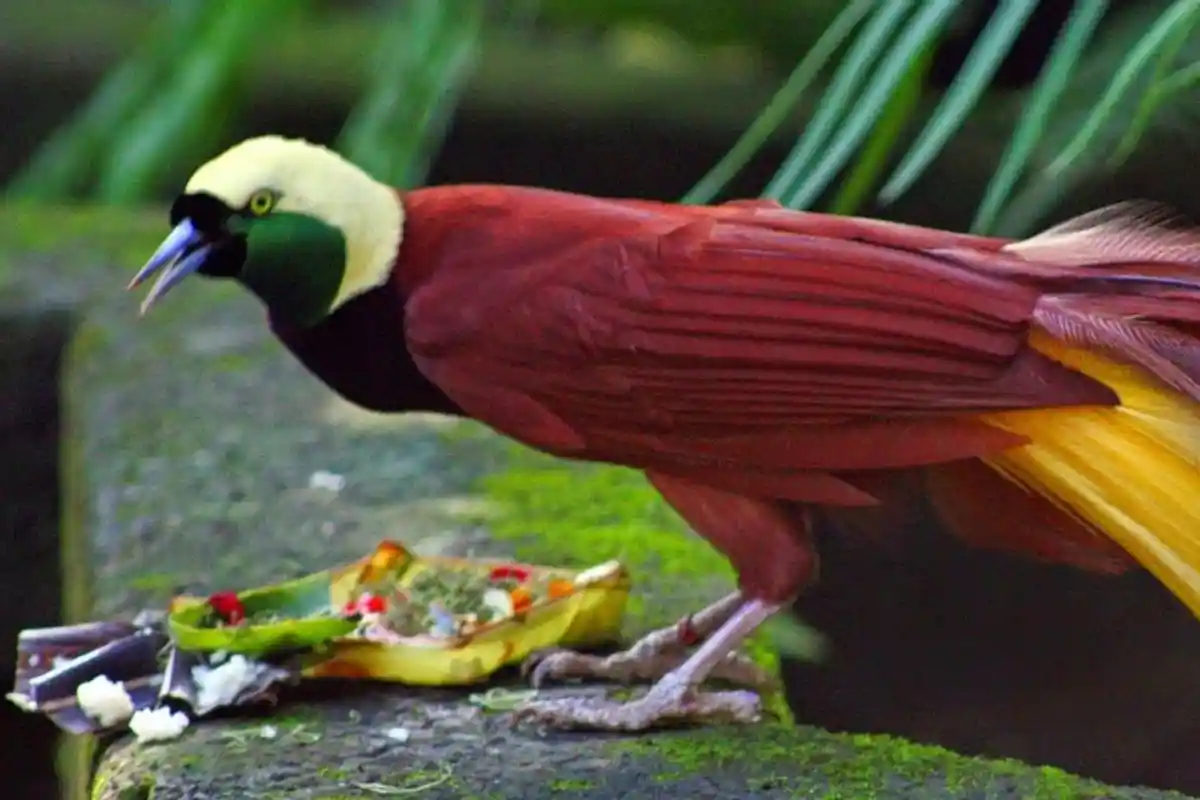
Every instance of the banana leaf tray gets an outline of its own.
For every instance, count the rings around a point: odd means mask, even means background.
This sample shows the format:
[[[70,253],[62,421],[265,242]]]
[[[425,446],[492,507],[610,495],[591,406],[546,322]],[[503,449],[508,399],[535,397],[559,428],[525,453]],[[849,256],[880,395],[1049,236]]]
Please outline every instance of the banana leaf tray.
[[[135,710],[170,705],[197,717],[223,707],[276,701],[280,687],[301,681],[332,678],[396,682],[412,686],[464,687],[485,682],[501,669],[521,663],[534,652],[549,647],[594,648],[617,640],[630,586],[628,574],[619,562],[607,562],[582,571],[494,560],[415,556],[398,542],[385,541],[363,559],[274,585],[209,595],[173,597],[166,609],[147,610],[128,621],[107,621],[22,631],[18,640],[18,670],[9,700],[28,712],[44,714],[69,733],[91,733],[109,730],[81,708],[76,692],[82,684],[102,676],[123,686]],[[241,682],[230,691],[211,691],[202,678],[232,660],[241,668]]]

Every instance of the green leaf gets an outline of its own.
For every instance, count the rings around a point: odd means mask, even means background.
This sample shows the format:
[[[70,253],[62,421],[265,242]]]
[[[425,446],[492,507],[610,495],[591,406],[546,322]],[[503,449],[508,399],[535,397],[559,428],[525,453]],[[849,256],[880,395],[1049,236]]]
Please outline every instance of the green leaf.
[[[991,18],[938,107],[917,140],[880,192],[881,202],[891,203],[908,190],[941,151],[945,144],[959,129],[976,105],[1011,49],[1032,13],[1038,7],[1038,0],[1003,0]]]
[[[821,633],[808,625],[792,614],[788,613],[779,613],[767,620],[763,626],[763,630],[771,643],[782,656],[810,662],[819,662],[824,659],[828,651],[828,641]]]
[[[362,98],[349,115],[337,142],[342,152],[379,179],[402,187],[420,183],[443,138],[456,103],[476,61],[485,5],[481,0],[413,0],[395,6],[395,14],[384,29],[371,73],[374,77]]]
[[[262,32],[280,24],[288,15],[305,8],[299,0],[228,0],[212,4],[220,10],[205,28],[195,31],[167,80],[159,79],[158,89],[141,111],[126,120],[101,172],[96,193],[101,200],[112,203],[142,202],[154,195],[171,165],[176,164],[215,144],[223,134],[241,96],[241,80],[246,59]]]
[[[798,64],[778,91],[727,153],[682,199],[682,203],[701,204],[711,202],[744,167],[778,128],[835,53],[870,9],[875,5],[875,0],[853,0],[836,18]]]
[[[1064,171],[1072,165],[1096,139],[1108,121],[1114,117],[1120,104],[1132,87],[1139,75],[1161,49],[1171,43],[1172,33],[1182,27],[1190,28],[1200,14],[1200,0],[1178,0],[1165,11],[1151,28],[1141,39],[1120,66],[1104,94],[1076,136],[1051,163],[1046,172],[1053,176]]]
[[[168,71],[197,29],[204,26],[217,7],[206,0],[178,0],[167,5],[165,15],[140,47],[109,74],[80,110],[65,124],[57,128],[6,187],[7,196],[47,202],[68,200],[85,192],[120,132],[159,86],[162,74]]]
[[[829,209],[831,213],[848,215],[856,213],[874,189],[887,165],[895,144],[919,105],[936,49],[931,43],[911,66],[904,80],[893,94],[854,166],[842,184]]]
[[[764,191],[763,196],[782,201],[793,185],[802,178],[803,171],[832,133],[834,127],[854,101],[854,95],[868,71],[878,58],[885,44],[912,8],[911,0],[897,0],[879,8],[860,33],[842,61],[812,119],[806,124],[804,132]]]
[[[1200,62],[1195,62],[1187,67],[1182,68],[1168,76],[1158,87],[1159,93],[1164,99],[1174,94],[1188,89],[1200,82]]]
[[[331,611],[331,595],[332,575],[327,571],[321,571],[296,580],[237,593],[249,616],[265,613],[273,613],[288,618],[260,625],[246,624],[216,628],[203,626],[210,610],[203,604],[189,606],[171,613],[168,618],[168,628],[172,639],[181,650],[203,652],[223,651],[257,657],[285,651],[309,649],[350,633],[356,626],[355,621],[338,616],[308,616]]]
[[[1109,0],[1077,0],[1069,18],[1059,35],[1033,89],[1011,139],[977,209],[971,228],[971,232],[982,233],[990,231],[1014,187],[1022,176],[1036,147],[1044,132],[1052,109],[1061,96],[1084,49],[1107,11]]]
[[[923,49],[938,36],[959,4],[956,0],[928,0],[902,32],[883,58],[882,62],[846,120],[810,174],[783,196],[782,203],[793,208],[809,208],[841,171],[874,126],[889,98]]]
[[[658,28],[668,30],[700,47],[735,45],[749,45],[761,50],[782,64],[793,64],[797,53],[813,48],[818,31],[823,31],[846,5],[846,0],[756,0],[751,2],[728,0],[700,5],[698,0],[541,0],[541,16],[546,22],[577,28],[586,25],[608,30],[625,27]]]
[[[1199,19],[1200,15],[1193,15],[1184,23],[1179,25],[1170,38],[1159,50],[1154,77],[1149,90],[1144,92],[1132,121],[1108,162],[1109,169],[1117,167],[1129,157],[1150,125],[1156,112],[1162,103],[1177,91],[1185,89],[1200,76],[1200,62],[1191,64],[1190,69],[1197,78],[1188,81],[1188,67],[1170,75],[1171,68]]]

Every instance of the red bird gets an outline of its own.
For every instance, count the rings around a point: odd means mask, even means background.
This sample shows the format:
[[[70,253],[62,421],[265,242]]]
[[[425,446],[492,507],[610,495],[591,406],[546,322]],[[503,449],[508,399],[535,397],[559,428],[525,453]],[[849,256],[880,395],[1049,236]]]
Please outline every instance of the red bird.
[[[558,652],[539,662],[534,677],[662,675],[646,696],[626,703],[574,699],[534,702],[519,713],[551,725],[630,730],[694,718],[757,719],[760,699],[749,691],[701,693],[700,683],[731,665],[737,645],[769,616],[790,604],[814,577],[817,561],[810,531],[815,510],[835,517],[880,504],[898,478],[917,476],[951,527],[972,542],[1097,571],[1117,572],[1139,562],[1200,614],[1200,233],[1146,217],[1147,207],[1127,206],[1094,212],[1019,242],[868,220],[790,211],[763,200],[696,207],[503,186],[442,186],[403,192],[384,186],[328,149],[275,136],[241,143],[197,169],[171,210],[172,233],[132,283],[159,272],[144,309],[191,273],[234,279],[262,299],[276,337],[318,378],[353,403],[382,412],[423,410],[471,417],[520,442],[562,457],[640,468],[673,508],[736,567],[740,589],[673,632],[658,632],[609,660]],[[669,657],[695,633],[704,641],[687,660]]]

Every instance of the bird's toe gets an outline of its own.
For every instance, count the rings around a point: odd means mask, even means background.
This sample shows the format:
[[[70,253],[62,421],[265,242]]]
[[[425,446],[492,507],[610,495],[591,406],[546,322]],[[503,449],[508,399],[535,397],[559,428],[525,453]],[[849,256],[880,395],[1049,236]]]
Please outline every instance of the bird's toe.
[[[513,724],[528,723],[544,729],[622,732],[637,732],[683,725],[712,724],[750,724],[762,720],[762,703],[757,693],[742,690],[715,692],[701,692],[690,687],[680,687],[668,682],[657,685],[642,697],[625,703],[601,698],[577,697],[530,701],[514,711]]]
[[[548,683],[574,677],[584,677],[594,672],[595,662],[599,661],[595,657],[560,648],[551,648],[531,654],[521,665],[521,674],[535,689],[540,688]]]

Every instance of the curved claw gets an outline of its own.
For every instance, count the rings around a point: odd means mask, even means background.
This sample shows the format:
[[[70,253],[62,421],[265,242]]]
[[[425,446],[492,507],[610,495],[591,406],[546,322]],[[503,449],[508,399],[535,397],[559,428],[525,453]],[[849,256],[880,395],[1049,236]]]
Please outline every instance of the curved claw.
[[[562,652],[564,648],[554,647],[549,647],[530,653],[522,663],[519,668],[519,674],[522,679],[530,679],[532,672],[534,672],[539,664],[543,662],[548,656],[558,652]]]
[[[534,652],[523,662],[520,668],[521,676],[535,689],[540,689],[547,683],[572,673],[569,667],[588,660],[592,658],[563,648],[553,647]]]

